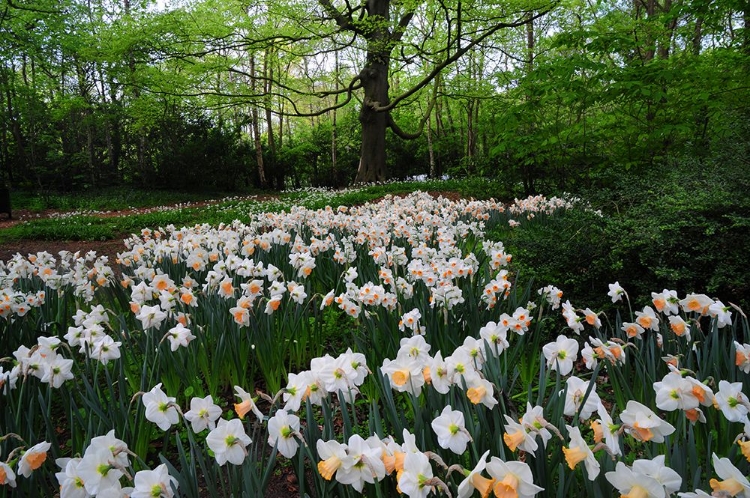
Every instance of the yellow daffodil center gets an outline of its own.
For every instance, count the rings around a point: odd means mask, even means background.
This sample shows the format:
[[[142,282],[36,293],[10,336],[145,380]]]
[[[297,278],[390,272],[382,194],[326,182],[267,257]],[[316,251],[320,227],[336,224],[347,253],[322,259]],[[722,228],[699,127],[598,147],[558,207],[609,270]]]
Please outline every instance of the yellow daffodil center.
[[[393,374],[392,379],[394,385],[399,386],[404,386],[407,381],[409,377],[409,371],[405,369],[395,371]]]
[[[578,463],[586,459],[588,453],[581,448],[577,447],[570,447],[572,448],[563,447],[564,456],[568,465],[571,470],[575,468]]]
[[[504,434],[503,439],[506,444],[510,449],[511,451],[515,451],[518,446],[523,442],[525,438],[523,433],[521,431],[517,431],[511,434],[507,432]]]
[[[467,396],[473,404],[479,404],[486,395],[486,389],[481,386],[477,387],[473,387],[467,390]]]
[[[647,498],[649,495],[648,491],[639,485],[636,485],[631,488],[630,493],[621,495],[621,498]]]
[[[246,414],[252,409],[252,401],[248,399],[234,405],[235,411],[242,420]]]
[[[697,299],[691,299],[687,304],[687,308],[691,311],[697,311],[701,309],[702,307],[700,303]]]
[[[495,480],[486,478],[482,476],[478,473],[474,473],[471,477],[471,483],[474,488],[479,492],[482,498],[487,498],[492,491]]]
[[[319,462],[317,466],[319,472],[322,477],[327,480],[330,481],[333,475],[337,470],[341,466],[342,462],[338,457],[333,456],[325,460]]]
[[[719,481],[715,479],[710,479],[710,486],[714,492],[724,492],[733,497],[741,493],[744,489],[741,483],[734,479],[735,478],[731,478],[723,481]]]
[[[429,366],[425,366],[422,371],[422,374],[426,384],[431,384],[432,380],[431,375],[431,371]]]
[[[693,408],[694,409],[685,410],[685,412],[686,418],[690,421],[694,423],[699,420],[700,416],[700,412],[697,409]]]
[[[30,466],[33,471],[39,468],[45,460],[46,460],[47,456],[46,452],[39,452],[29,455],[26,459]]]
[[[493,489],[495,496],[499,498],[517,498],[518,494],[517,490],[519,482],[518,478],[512,474],[507,474],[502,480],[495,482]]]
[[[636,434],[635,435],[637,438],[643,441],[649,441],[653,438],[654,434],[649,428],[645,428],[639,427],[639,425],[636,421],[633,425],[633,428]]]
[[[602,426],[601,428],[601,423],[597,421],[593,421],[590,425],[594,433],[594,440],[597,444],[598,443],[602,441],[604,436]]]
[[[740,446],[743,455],[749,462],[750,460],[750,441],[737,441]]]

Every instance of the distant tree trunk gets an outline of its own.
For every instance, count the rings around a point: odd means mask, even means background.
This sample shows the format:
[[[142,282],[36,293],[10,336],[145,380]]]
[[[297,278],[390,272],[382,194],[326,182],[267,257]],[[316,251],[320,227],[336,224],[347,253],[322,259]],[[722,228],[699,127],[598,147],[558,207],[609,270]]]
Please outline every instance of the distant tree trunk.
[[[8,114],[8,119],[12,135],[16,146],[17,166],[24,168],[28,165],[28,160],[25,148],[25,140],[20,125],[18,116],[16,114],[13,104],[14,93],[11,90],[10,82],[5,71],[3,71],[3,78],[2,82],[5,87],[6,102]],[[9,164],[8,169],[12,178],[12,168]]]
[[[268,184],[266,178],[262,150],[261,136],[259,127],[258,110],[257,106],[254,102],[251,106],[251,126],[253,134],[256,160],[260,186],[265,189]],[[254,55],[251,55],[250,60],[250,70],[252,91],[254,95],[257,95],[257,82],[255,74],[255,59]]]
[[[268,149],[267,162],[274,179],[274,187],[279,190],[283,190],[284,186],[284,172],[279,169],[276,164],[277,150],[274,134],[274,130],[272,117],[271,98],[273,76],[272,56],[273,58],[273,47],[265,51],[263,72],[264,80],[264,105],[268,145]]]
[[[521,173],[524,190],[526,195],[531,195],[536,193],[535,184],[537,173],[537,157],[535,152],[531,152],[521,166]],[[535,42],[534,23],[532,19],[526,25],[526,55],[525,68],[526,74],[530,74],[534,71],[535,55]],[[525,98],[527,102],[532,102],[534,98],[532,94],[527,91]],[[534,133],[535,125],[533,121],[528,124],[530,134]]]
[[[147,139],[145,127],[140,127],[137,133],[136,154],[137,165],[136,170],[140,176],[141,184],[146,178],[147,173],[146,168],[146,161]],[[131,79],[135,76],[136,69],[135,57],[129,51],[128,56],[128,66]],[[130,17],[131,5],[131,0],[124,0],[124,13],[126,17]],[[133,96],[134,100],[140,99],[140,91],[138,85],[133,85]]]
[[[428,147],[429,165],[429,177],[433,179],[437,177],[437,173],[436,166],[434,150],[432,137],[431,116],[428,116],[427,125],[426,135]]]
[[[334,104],[332,112],[331,150],[331,181],[334,186],[338,187],[337,162],[337,109],[339,93],[334,93]],[[339,63],[339,56],[338,52],[335,52],[334,85],[334,90],[338,91],[338,80],[340,68]]]

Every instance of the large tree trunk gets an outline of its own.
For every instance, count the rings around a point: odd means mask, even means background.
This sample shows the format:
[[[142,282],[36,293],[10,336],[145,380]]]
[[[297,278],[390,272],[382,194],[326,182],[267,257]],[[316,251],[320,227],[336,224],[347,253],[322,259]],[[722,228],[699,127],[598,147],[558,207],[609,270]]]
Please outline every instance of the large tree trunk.
[[[375,112],[374,107],[389,105],[389,68],[391,47],[389,42],[390,34],[386,27],[389,19],[389,8],[390,0],[367,0],[367,9],[370,19],[383,26],[375,29],[368,37],[368,50],[366,63],[359,76],[364,90],[364,98],[359,117],[362,127],[362,141],[360,161],[354,183],[367,183],[387,180],[386,156],[386,131],[388,126],[389,112]]]
[[[362,126],[362,141],[360,163],[354,183],[368,183],[387,180],[386,157],[386,132],[388,125],[388,113],[374,111],[372,106],[383,106],[388,104],[388,58],[382,61],[370,60],[360,74],[364,90],[364,101],[360,110],[359,119]],[[371,54],[367,59],[374,59]]]

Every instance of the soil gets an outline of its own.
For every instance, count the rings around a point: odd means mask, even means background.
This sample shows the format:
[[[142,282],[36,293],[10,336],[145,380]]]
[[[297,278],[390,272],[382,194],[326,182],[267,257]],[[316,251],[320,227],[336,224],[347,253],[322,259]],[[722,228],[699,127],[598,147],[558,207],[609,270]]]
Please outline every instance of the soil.
[[[27,239],[19,239],[0,243],[0,261],[6,262],[17,252],[26,257],[30,254],[35,254],[42,251],[46,251],[54,256],[61,250],[73,252],[80,251],[82,255],[89,251],[96,251],[97,255],[103,255],[108,257],[113,270],[118,271],[114,266],[117,253],[125,251],[124,239],[128,238],[131,234],[123,233],[111,240],[99,241],[50,241]],[[26,221],[49,218],[65,212],[56,210],[32,211],[20,210],[13,210],[13,217],[0,216],[0,232],[4,229]],[[92,213],[92,215],[104,218],[123,217],[148,211],[148,209],[129,209],[125,210]],[[188,207],[195,208],[201,207],[216,203],[211,201],[191,202]],[[259,202],[269,200],[275,196],[269,195],[255,195],[250,198]]]
[[[30,254],[46,251],[56,257],[61,249],[73,252],[80,251],[82,255],[89,251],[96,251],[97,255],[107,256],[112,267],[116,272],[115,263],[118,252],[122,252],[126,249],[122,240],[129,237],[130,233],[123,233],[111,240],[99,241],[50,241],[27,239],[20,239],[0,243],[0,261],[6,262],[18,253],[26,257]],[[43,211],[14,210],[12,219],[0,214],[0,232],[5,228],[13,226],[23,221],[47,218],[60,213],[60,211],[49,210]],[[436,198],[440,196],[447,198],[454,202],[462,198],[457,192],[441,191],[432,191],[428,193]],[[140,210],[125,210],[121,211],[113,211],[97,214],[102,217],[111,217],[126,216],[138,213]],[[254,200],[263,201],[274,197],[269,195],[253,196]],[[191,203],[190,207],[200,207],[210,204],[210,201],[200,203]]]

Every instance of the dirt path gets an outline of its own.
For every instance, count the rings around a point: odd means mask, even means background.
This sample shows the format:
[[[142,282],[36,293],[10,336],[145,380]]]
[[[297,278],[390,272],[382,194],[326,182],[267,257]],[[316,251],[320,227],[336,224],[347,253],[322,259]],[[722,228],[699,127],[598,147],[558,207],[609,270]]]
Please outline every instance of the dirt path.
[[[59,251],[66,250],[72,252],[80,251],[82,255],[93,250],[99,255],[107,256],[111,265],[115,262],[116,254],[125,250],[123,240],[131,235],[124,233],[112,240],[98,241],[52,241],[29,239],[18,239],[0,243],[0,261],[7,261],[17,253],[26,257],[30,254],[45,251],[57,257]],[[68,212],[57,210],[33,211],[19,209],[13,211],[13,218],[11,219],[4,215],[0,215],[0,231],[26,221],[51,218]],[[142,214],[157,210],[163,210],[165,206],[158,207],[100,212],[86,212],[87,215],[105,218],[118,217],[124,217],[137,214]],[[212,201],[192,202],[167,206],[165,207],[174,209],[187,208],[198,208],[216,204],[222,201]],[[275,196],[263,194],[246,197],[245,199],[261,202],[275,198]]]

